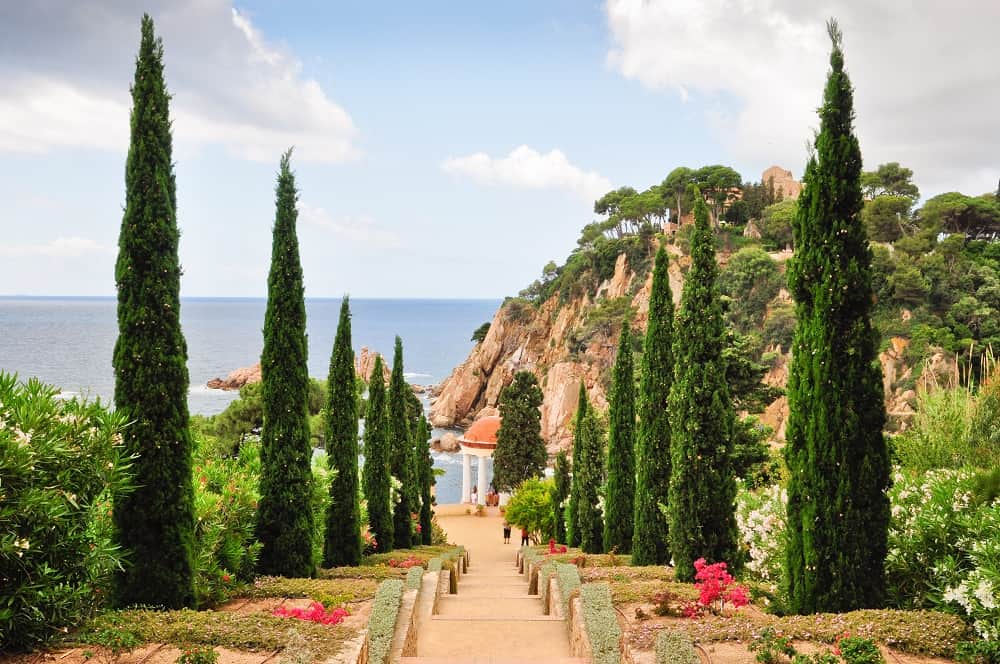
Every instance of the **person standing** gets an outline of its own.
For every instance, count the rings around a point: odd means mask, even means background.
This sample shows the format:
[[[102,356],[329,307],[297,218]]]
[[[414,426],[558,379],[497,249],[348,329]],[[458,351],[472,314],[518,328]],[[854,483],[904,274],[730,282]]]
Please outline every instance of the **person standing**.
[[[504,521],[503,526],[503,535],[505,544],[509,543],[511,534],[511,526],[508,522]]]
[[[521,545],[526,546],[530,544],[530,540],[528,530],[525,528],[521,528]]]

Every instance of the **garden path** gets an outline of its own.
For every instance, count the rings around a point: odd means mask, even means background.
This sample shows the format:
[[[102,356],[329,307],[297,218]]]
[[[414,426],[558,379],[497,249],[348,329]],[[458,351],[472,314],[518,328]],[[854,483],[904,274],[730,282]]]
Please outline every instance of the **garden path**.
[[[495,509],[492,514],[481,517],[464,515],[438,517],[450,540],[465,545],[471,558],[468,572],[461,577],[457,595],[447,595],[440,598],[436,615],[417,614],[417,657],[402,658],[403,664],[512,664],[516,662],[536,662],[552,664],[584,664],[587,660],[571,657],[567,627],[563,619],[545,615],[539,595],[529,595],[527,578],[517,572],[515,557],[519,542],[516,528],[510,544],[503,544],[502,531],[503,519]]]

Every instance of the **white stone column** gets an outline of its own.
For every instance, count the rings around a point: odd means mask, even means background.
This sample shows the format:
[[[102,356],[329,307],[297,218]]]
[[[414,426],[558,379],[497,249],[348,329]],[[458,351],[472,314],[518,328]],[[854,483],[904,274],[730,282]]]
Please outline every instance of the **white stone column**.
[[[471,455],[463,450],[462,455],[463,472],[462,475],[462,492],[461,503],[467,503],[470,501],[471,485]]]
[[[477,466],[478,473],[477,476],[477,500],[478,504],[485,504],[487,489],[488,489],[487,474],[487,458],[479,455]]]

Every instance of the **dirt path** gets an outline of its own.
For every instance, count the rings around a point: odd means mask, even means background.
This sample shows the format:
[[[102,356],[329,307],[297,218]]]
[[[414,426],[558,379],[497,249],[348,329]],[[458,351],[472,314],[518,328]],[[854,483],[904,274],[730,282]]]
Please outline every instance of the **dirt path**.
[[[444,516],[438,518],[451,541],[464,545],[470,556],[469,572],[462,576],[457,594],[440,598],[437,613],[418,621],[417,657],[403,659],[404,664],[503,664],[527,661],[566,664],[584,664],[585,660],[570,657],[567,629],[564,620],[545,615],[539,595],[529,595],[527,579],[516,571],[515,556],[518,547],[517,530],[510,544],[503,544],[501,516],[496,514],[488,516]]]

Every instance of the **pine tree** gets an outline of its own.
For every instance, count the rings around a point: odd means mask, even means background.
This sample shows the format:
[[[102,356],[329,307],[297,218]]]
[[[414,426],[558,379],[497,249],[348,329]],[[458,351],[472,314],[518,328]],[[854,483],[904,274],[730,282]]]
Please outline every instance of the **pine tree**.
[[[639,423],[637,434],[637,477],[632,560],[634,565],[666,565],[670,560],[668,519],[659,508],[660,504],[667,505],[670,476],[670,427],[668,399],[673,379],[673,324],[674,308],[668,273],[669,258],[662,245],[656,254],[649,305],[647,328],[641,365],[640,392],[638,401]]]
[[[841,31],[833,20],[828,25],[832,49],[815,150],[808,163],[793,229],[796,254],[789,267],[789,285],[796,303],[796,321],[788,386],[789,413],[786,452],[789,470],[788,505],[787,583],[791,610],[798,613],[839,612],[882,605],[885,586],[883,571],[887,550],[889,459],[883,429],[885,420],[881,370],[877,358],[877,340],[870,318],[873,301],[871,255],[862,221],[861,152],[853,130],[853,90],[844,68]]]
[[[392,509],[390,501],[389,436],[386,414],[386,391],[383,379],[383,366],[381,355],[377,354],[371,375],[365,421],[364,438],[364,462],[362,475],[363,491],[367,504],[370,532],[375,539],[377,550],[381,553],[388,553],[394,549],[394,535]]]
[[[264,328],[264,343],[261,360],[263,407],[260,497],[257,519],[257,537],[262,545],[258,566],[261,573],[289,577],[312,577],[315,571],[311,543],[314,526],[311,506],[312,486],[310,430],[308,416],[309,379],[307,365],[306,317],[302,272],[296,232],[297,210],[297,192],[290,164],[290,150],[282,156],[276,191],[276,211]]]
[[[603,517],[600,505],[600,489],[604,482],[604,451],[605,435],[604,426],[598,414],[589,407],[582,420],[579,434],[581,443],[580,455],[575,464],[575,476],[578,482],[579,495],[577,505],[576,527],[580,533],[580,547],[584,553],[604,553],[603,532]]]
[[[557,542],[563,543],[567,542],[567,538],[565,514],[565,503],[570,491],[570,482],[571,484],[569,461],[564,451],[559,451],[556,457],[554,481],[551,491],[554,521],[554,536]]]
[[[497,433],[497,443],[493,458],[494,486],[499,491],[513,491],[526,479],[543,476],[547,456],[544,442],[541,436],[540,417],[540,407],[542,403],[542,393],[535,375],[529,371],[521,371],[516,373],[511,384],[502,391],[499,406],[501,423]]]
[[[668,495],[670,544],[677,580],[693,581],[695,559],[704,558],[710,563],[724,561],[732,566],[737,563],[737,533],[735,515],[736,482],[731,467],[732,435],[734,414],[726,380],[726,368],[722,353],[725,335],[718,285],[713,233],[708,220],[708,210],[700,193],[695,191],[695,223],[691,241],[692,266],[687,275],[675,326],[673,353],[675,374],[669,398],[669,416],[671,424],[671,478]]]
[[[574,422],[574,435],[572,453],[572,467],[571,490],[569,498],[566,518],[567,540],[568,546],[580,547],[580,531],[577,525],[578,503],[580,494],[577,469],[577,465],[581,455],[582,443],[583,421],[588,410],[588,399],[585,385],[581,379],[579,391],[577,411]]]
[[[361,555],[358,462],[358,404],[351,334],[351,319],[349,299],[346,295],[342,302],[339,322],[331,356],[327,388],[327,402],[325,415],[326,445],[329,466],[333,476],[330,485],[330,504],[327,510],[323,562],[324,567],[353,566],[360,564]]]
[[[396,503],[393,513],[395,548],[409,548],[416,544],[411,515],[418,510],[419,486],[414,470],[416,465],[414,461],[413,445],[408,408],[408,393],[412,393],[407,384],[403,372],[403,351],[401,338],[397,336],[395,342],[393,366],[390,379],[387,410],[391,474],[401,483],[400,500]]]
[[[632,553],[635,489],[635,395],[630,323],[625,320],[620,336],[618,350],[613,372],[611,393],[609,403],[609,433],[604,533],[604,545],[607,550],[625,554]]]
[[[435,481],[433,474],[433,459],[429,447],[430,432],[426,417],[421,413],[415,441],[415,450],[418,458],[420,489],[420,543],[427,545],[432,544],[432,516],[433,518],[431,488]]]
[[[138,456],[133,464],[135,492],[115,497],[113,513],[121,547],[130,554],[131,564],[116,577],[116,603],[121,606],[140,604],[176,609],[195,605],[193,548],[195,523],[192,472],[192,442],[189,430],[187,350],[180,323],[180,270],[168,94],[163,79],[163,43],[154,35],[153,19],[144,14],[132,93],[131,139],[126,166],[126,205],[121,226],[116,271],[119,334],[113,356],[116,407],[134,420],[122,433],[127,451]]]

